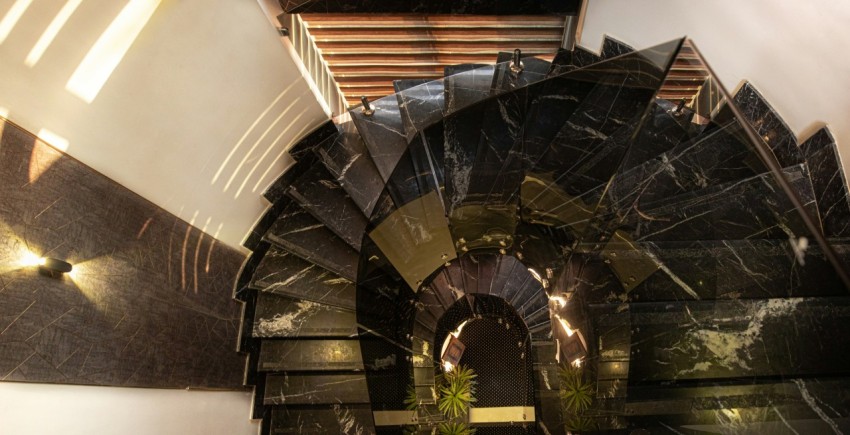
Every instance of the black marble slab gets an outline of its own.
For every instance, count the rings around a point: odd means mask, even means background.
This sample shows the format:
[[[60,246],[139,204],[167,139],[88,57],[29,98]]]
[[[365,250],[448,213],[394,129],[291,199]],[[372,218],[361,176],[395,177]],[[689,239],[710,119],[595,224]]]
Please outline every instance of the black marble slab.
[[[366,387],[366,380],[364,374],[270,374],[266,375],[265,394],[262,401],[266,405],[280,405],[365,404],[369,403],[369,396]]]
[[[315,302],[283,296],[265,292],[259,292],[253,326],[253,337],[273,337],[284,338],[307,337],[347,337],[356,336],[356,316],[353,312]]]
[[[310,153],[306,153],[301,156],[301,159],[288,166],[284,171],[269,187],[263,194],[266,199],[273,204],[279,201],[285,194],[291,184],[306,173],[314,164],[316,157]]]
[[[291,157],[297,161],[302,160],[308,154],[313,152],[316,148],[326,141],[335,139],[339,132],[337,127],[333,120],[329,120],[318,127],[307,135],[297,143],[290,148],[288,152]]]
[[[406,150],[408,142],[398,100],[395,94],[369,102],[374,112],[368,115],[360,109],[355,109],[349,112],[355,125],[367,148],[372,160],[385,181],[389,179],[397,163]]]
[[[350,280],[338,276],[312,263],[306,261],[293,254],[276,247],[271,247],[265,254],[253,275],[250,286],[267,292],[321,303],[353,311],[355,307],[355,286]]]
[[[270,241],[305,260],[318,265],[342,277],[354,281],[358,256],[356,251],[295,203],[291,201],[283,211],[265,237]]]
[[[445,77],[443,81],[445,92],[445,113],[452,113],[475,102],[481,101],[491,95],[492,86],[497,66],[481,64],[464,64],[445,67]],[[410,116],[416,116],[412,112]]]
[[[844,173],[836,143],[828,129],[824,127],[801,145],[811,177],[817,199],[817,206],[824,235],[828,237],[850,237],[850,196],[847,177]]]
[[[577,47],[571,51],[562,49],[558,51],[552,62],[550,70],[548,74],[550,77],[560,75],[569,71],[597,63],[603,60],[601,57],[581,47]]]
[[[384,182],[353,122],[347,122],[340,125],[341,133],[334,142],[326,142],[321,146],[316,148],[317,153],[327,169],[335,176],[337,181],[365,215],[369,217],[384,186]]]
[[[682,303],[630,304],[629,311],[633,333],[629,379],[633,383],[652,383],[674,380],[705,379],[777,377],[792,378],[814,376],[819,374],[846,375],[850,367],[850,352],[847,352],[850,338],[849,310],[847,297],[837,298],[799,298],[722,301],[698,301]]]
[[[804,162],[804,158],[800,149],[797,145],[797,140],[792,131],[777,113],[751,83],[745,82],[735,95],[734,102],[743,113],[747,121],[753,126],[764,141],[773,151],[781,165],[785,167]]]
[[[557,1],[551,0],[537,1],[529,0],[509,1],[503,0],[484,2],[473,0],[451,1],[446,0],[434,1],[412,0],[381,1],[373,0],[344,1],[340,0],[280,0],[281,6],[286,13],[406,13],[431,14],[511,15],[574,15],[578,13],[580,2],[576,0]]]
[[[636,51],[634,48],[620,41],[606,35],[604,38],[600,54],[602,59],[608,59]]]
[[[364,231],[367,224],[367,219],[359,208],[338,183],[335,178],[325,167],[322,163],[316,162],[313,167],[291,184],[287,190],[287,194],[319,221],[335,234],[355,249],[359,251]]]
[[[0,255],[3,265],[0,269],[0,380],[29,382],[132,387],[242,389],[244,358],[233,351],[239,332],[241,304],[232,300],[233,286],[245,256],[65,154],[36,141],[35,137],[18,127],[0,120]],[[34,267],[21,265],[22,258],[48,256],[71,262],[73,272],[56,279],[45,276]]]
[[[270,435],[312,435],[336,433],[343,434],[374,435],[375,431],[371,407],[365,405],[335,404],[327,407],[299,406],[291,406],[283,408],[276,407],[271,412]]]
[[[360,350],[360,346],[358,340],[341,340],[300,339],[296,340],[266,340],[262,342],[258,364],[258,370],[265,371],[358,371],[364,368]]]

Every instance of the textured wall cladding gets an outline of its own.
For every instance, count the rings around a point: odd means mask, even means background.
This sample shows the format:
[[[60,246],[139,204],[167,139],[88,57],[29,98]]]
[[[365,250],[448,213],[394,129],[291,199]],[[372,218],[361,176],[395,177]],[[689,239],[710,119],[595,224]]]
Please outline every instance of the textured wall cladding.
[[[226,246],[68,156],[36,141],[33,136],[13,125],[0,123],[2,134],[0,145],[0,380],[101,385],[159,387],[242,388],[243,357],[234,352],[240,320],[240,305],[231,299],[234,280],[244,256],[237,251]],[[22,267],[20,260],[28,253],[65,259],[74,264],[73,275],[55,279],[41,275],[35,267]]]

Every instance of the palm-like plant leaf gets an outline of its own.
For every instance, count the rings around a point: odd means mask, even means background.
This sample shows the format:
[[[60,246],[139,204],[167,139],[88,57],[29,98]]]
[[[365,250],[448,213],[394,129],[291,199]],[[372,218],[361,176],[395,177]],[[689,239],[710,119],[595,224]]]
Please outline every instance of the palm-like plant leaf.
[[[561,384],[560,395],[564,407],[568,413],[576,415],[580,414],[589,408],[593,397],[592,385],[584,379],[583,373],[580,369],[570,366],[563,366],[559,372]]]
[[[565,422],[565,426],[568,431],[576,433],[590,432],[595,430],[595,424],[594,420],[588,417],[580,416],[574,416]]]
[[[439,388],[440,397],[438,403],[438,409],[448,418],[453,419],[466,414],[471,403],[475,402],[475,379],[477,376],[472,369],[460,366],[445,374],[442,384]]]
[[[405,398],[403,402],[406,410],[416,410],[419,405],[417,394],[415,387],[412,382],[407,388]]]
[[[439,431],[440,435],[471,435],[475,433],[475,429],[470,428],[467,424],[463,423],[453,422],[454,423],[443,423],[439,425]]]

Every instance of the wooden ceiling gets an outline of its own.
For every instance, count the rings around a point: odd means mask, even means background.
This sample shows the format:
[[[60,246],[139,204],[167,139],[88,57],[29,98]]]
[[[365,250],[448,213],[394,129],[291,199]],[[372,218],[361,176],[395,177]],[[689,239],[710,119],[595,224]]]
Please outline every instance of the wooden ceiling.
[[[560,16],[428,15],[414,14],[300,14],[349,105],[354,106],[360,104],[360,96],[365,96],[371,100],[394,93],[392,80],[413,78],[436,79],[443,77],[445,66],[468,63],[494,64],[499,52],[510,52],[517,48],[521,49],[524,55],[534,55],[550,60],[561,46],[566,17]],[[675,63],[658,97],[674,101],[684,98],[690,103],[707,77],[705,69],[690,46],[686,43]]]
[[[443,77],[445,66],[467,63],[494,64],[498,53],[519,48],[526,55],[554,55],[562,43],[566,16],[496,16],[450,15],[304,14],[301,15],[350,106],[358,105],[361,94],[370,99],[382,97],[393,93],[392,80],[414,78],[437,79]]]

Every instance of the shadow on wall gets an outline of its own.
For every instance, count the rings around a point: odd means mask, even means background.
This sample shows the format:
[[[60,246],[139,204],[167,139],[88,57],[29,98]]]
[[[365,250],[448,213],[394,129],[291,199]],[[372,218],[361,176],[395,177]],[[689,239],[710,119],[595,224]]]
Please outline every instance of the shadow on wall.
[[[156,206],[77,161],[37,140],[34,136],[0,119],[0,316],[0,380],[100,385],[181,388],[188,387],[242,389],[243,358],[234,352],[240,320],[240,305],[231,299],[232,284],[244,258],[242,254]],[[53,257],[73,263],[74,271],[57,279],[42,276],[33,265],[41,257]]]

